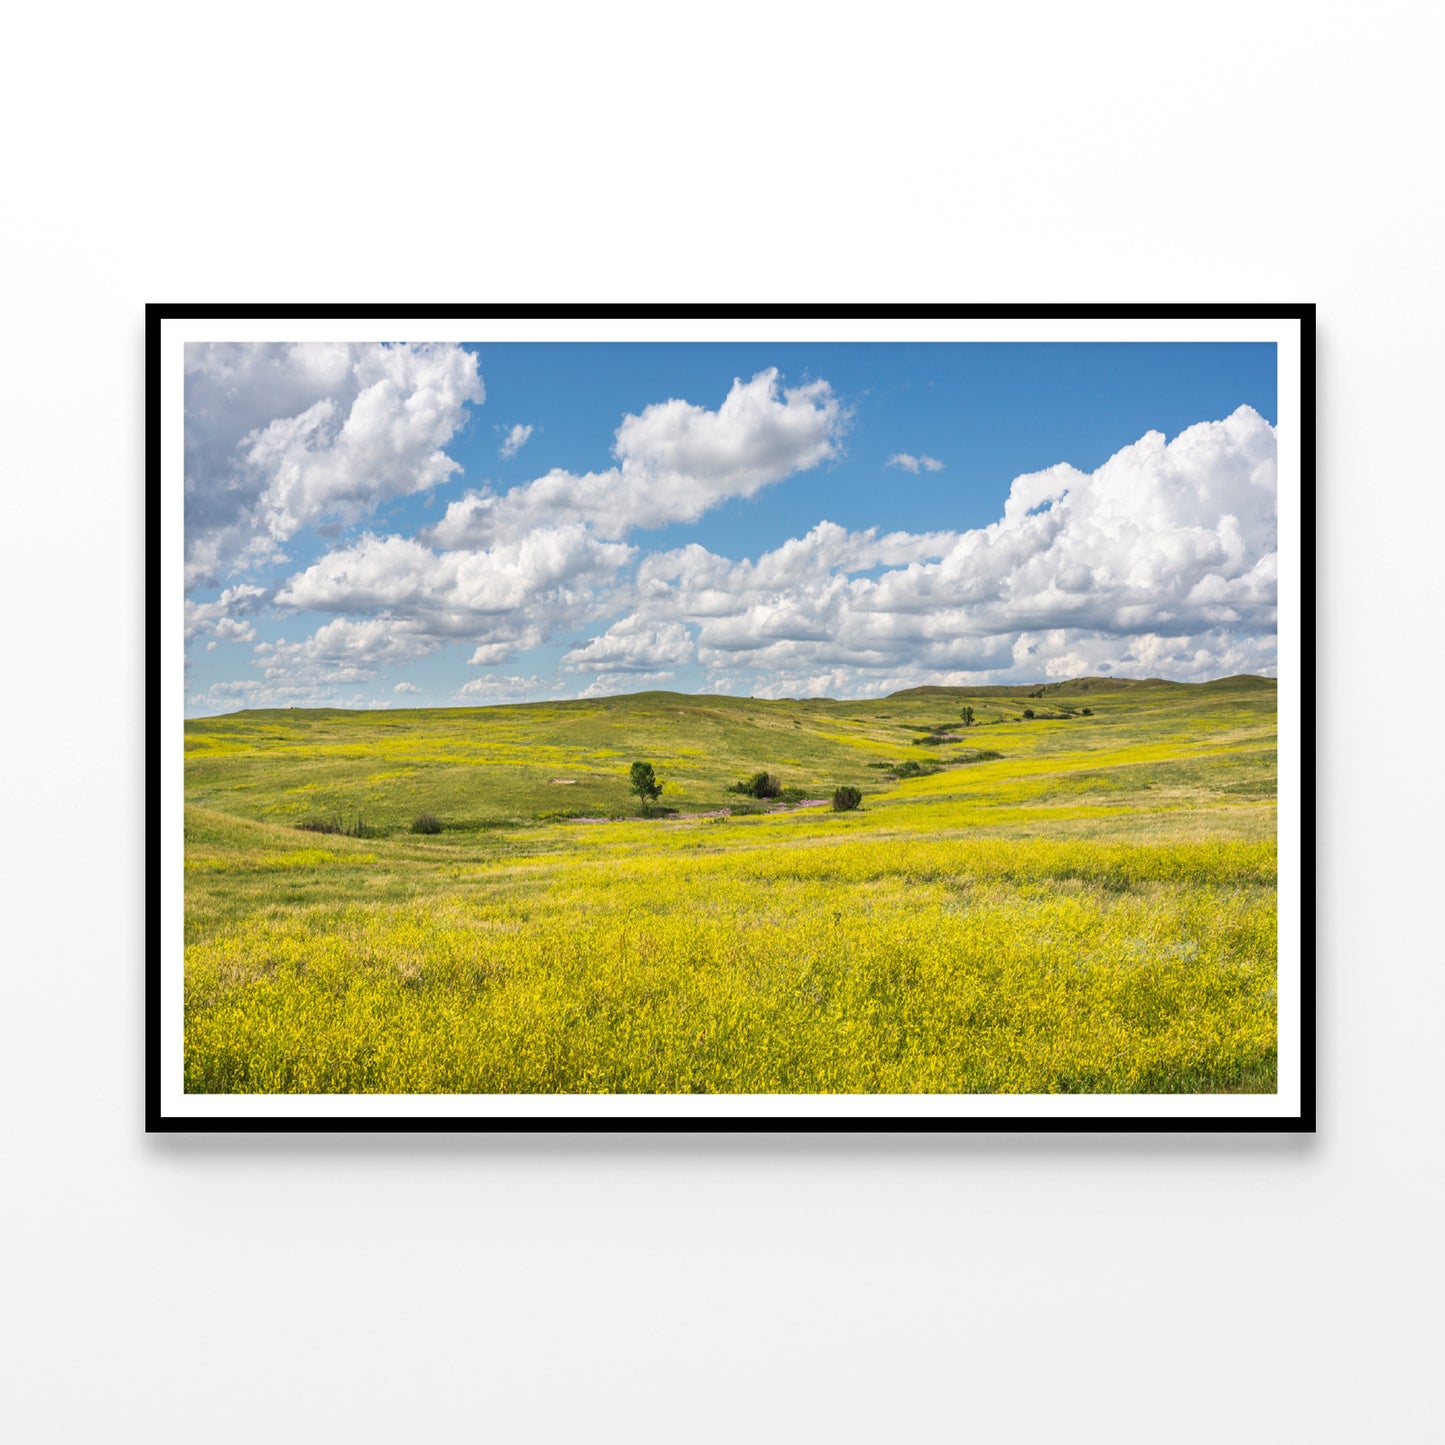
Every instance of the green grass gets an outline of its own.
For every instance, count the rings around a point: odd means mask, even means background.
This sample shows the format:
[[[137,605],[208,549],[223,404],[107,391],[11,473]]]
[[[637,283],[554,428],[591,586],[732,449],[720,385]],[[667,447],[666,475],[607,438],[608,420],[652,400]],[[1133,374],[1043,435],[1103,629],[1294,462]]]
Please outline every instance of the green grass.
[[[1233,679],[1202,687],[1089,680],[1044,690],[928,690],[873,702],[769,702],[666,694],[473,710],[248,712],[186,725],[186,1080],[190,1091],[331,1092],[850,1092],[1273,1091],[1275,1064],[1275,686],[1265,679]],[[745,804],[729,786],[765,768],[796,796],[829,799],[840,783],[862,789],[863,808],[682,818]],[[954,718],[965,701],[976,710],[963,741],[927,749],[930,772],[895,782],[885,766],[920,757],[915,737]],[[649,760],[666,787],[651,819],[641,819],[627,777],[633,760]],[[362,815],[369,837],[301,832],[303,820]],[[1022,707],[1051,712],[1088,705],[1094,716],[1022,721]],[[416,835],[411,822],[430,812],[445,831]]]

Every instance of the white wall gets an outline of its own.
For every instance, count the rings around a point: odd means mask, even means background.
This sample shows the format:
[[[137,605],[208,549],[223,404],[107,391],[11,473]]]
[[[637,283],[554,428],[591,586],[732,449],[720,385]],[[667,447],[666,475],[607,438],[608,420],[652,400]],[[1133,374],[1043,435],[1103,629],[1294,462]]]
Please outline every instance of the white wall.
[[[3,1135],[0,1422],[16,1440],[844,1439],[1070,1441],[1426,1439],[1438,1427],[1440,940],[1426,910],[1439,898],[1441,663],[1439,652],[1441,179],[1425,130],[1437,118],[1438,11],[1422,5],[1105,4],[1016,7],[511,7],[505,19],[468,7],[32,7],[7,20],[0,287],[4,505],[6,926],[0,1004]],[[1320,309],[1320,1132],[1317,1138],[549,1139],[146,1138],[141,1134],[145,678],[142,304],[149,300],[542,300],[1316,300]]]

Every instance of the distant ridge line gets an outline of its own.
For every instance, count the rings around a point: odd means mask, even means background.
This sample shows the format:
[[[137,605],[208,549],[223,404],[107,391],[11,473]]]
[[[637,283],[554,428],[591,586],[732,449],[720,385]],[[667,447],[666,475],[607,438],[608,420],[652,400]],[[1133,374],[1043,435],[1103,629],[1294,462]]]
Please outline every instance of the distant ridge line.
[[[243,708],[227,713],[187,718],[187,722],[213,721],[220,718],[311,717],[369,715],[399,717],[409,712],[478,711],[506,708],[548,707],[561,708],[594,707],[618,702],[675,704],[688,703],[718,707],[783,704],[864,704],[895,699],[922,698],[1054,697],[1135,690],[1208,690],[1263,691],[1277,688],[1277,679],[1253,674],[1240,674],[1199,683],[1185,683],[1156,678],[1143,679],[1093,676],[1048,683],[960,686],[924,685],[873,698],[791,697],[773,699],[713,693],[685,693],[656,689],[591,698],[546,698],[514,702],[426,705],[387,708],[301,707]]]
[[[941,696],[1011,696],[1015,697],[1087,694],[1095,692],[1153,688],[1184,689],[1197,688],[1262,690],[1277,687],[1277,679],[1249,674],[1238,674],[1201,683],[1186,683],[1157,678],[1136,678],[1092,676],[1051,683],[961,686],[924,685],[888,694],[889,698]]]

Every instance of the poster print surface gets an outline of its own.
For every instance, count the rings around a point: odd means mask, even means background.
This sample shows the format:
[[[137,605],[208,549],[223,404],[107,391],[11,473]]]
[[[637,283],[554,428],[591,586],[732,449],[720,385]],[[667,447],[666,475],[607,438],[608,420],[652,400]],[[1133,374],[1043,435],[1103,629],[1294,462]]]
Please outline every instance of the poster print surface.
[[[162,535],[154,592],[158,868],[151,990],[150,1127],[1312,1128],[1311,971],[1302,894],[1311,844],[1304,793],[1312,318],[1310,308],[973,309],[160,308],[150,308],[151,506]]]

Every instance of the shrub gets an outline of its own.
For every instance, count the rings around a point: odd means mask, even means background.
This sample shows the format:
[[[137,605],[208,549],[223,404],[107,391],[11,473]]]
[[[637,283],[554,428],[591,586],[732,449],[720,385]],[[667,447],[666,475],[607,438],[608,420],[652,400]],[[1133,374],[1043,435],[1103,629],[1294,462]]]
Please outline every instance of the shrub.
[[[760,799],[777,798],[783,789],[779,779],[764,771],[754,774],[751,778],[730,786],[728,791]]]
[[[1035,716],[1034,710],[1030,708],[1025,708],[1022,715],[1024,719],[1032,720]]]
[[[862,800],[862,792],[855,787],[844,785],[835,789],[832,801],[832,811],[849,811],[858,808]]]
[[[1081,710],[1081,716],[1092,716],[1092,709],[1086,707]]]
[[[443,824],[437,816],[431,813],[422,813],[415,818],[411,825],[411,831],[415,834],[438,834],[443,831]]]

